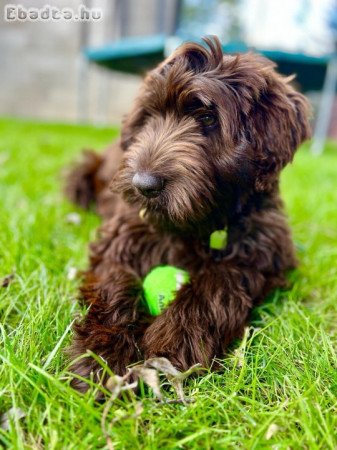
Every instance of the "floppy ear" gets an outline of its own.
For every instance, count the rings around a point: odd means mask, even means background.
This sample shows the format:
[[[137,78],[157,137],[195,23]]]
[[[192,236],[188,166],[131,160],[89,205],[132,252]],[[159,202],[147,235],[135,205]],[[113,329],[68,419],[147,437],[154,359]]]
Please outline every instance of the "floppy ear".
[[[309,112],[309,104],[305,97],[296,91],[289,83],[293,77],[286,78],[276,73],[270,61],[259,59],[266,62],[259,75],[265,75],[265,84],[258,97],[254,102],[249,119],[250,125],[248,129],[250,143],[253,147],[253,155],[255,170],[255,187],[257,191],[269,190],[275,182],[281,169],[293,159],[293,155],[300,144],[310,137]]]

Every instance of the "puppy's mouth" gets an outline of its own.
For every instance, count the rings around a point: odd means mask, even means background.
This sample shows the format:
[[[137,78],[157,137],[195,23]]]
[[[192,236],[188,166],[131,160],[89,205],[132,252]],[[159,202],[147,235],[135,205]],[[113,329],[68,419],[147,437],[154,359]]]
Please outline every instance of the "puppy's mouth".
[[[206,185],[199,186],[191,182],[190,178],[179,178],[175,177],[171,174],[167,173],[166,178],[153,172],[133,172],[130,170],[121,170],[116,175],[113,182],[110,186],[113,191],[121,195],[126,202],[136,207],[140,212],[141,217],[146,221],[161,228],[170,229],[193,229],[199,225],[197,224],[206,222],[214,207],[214,193],[209,190]]]

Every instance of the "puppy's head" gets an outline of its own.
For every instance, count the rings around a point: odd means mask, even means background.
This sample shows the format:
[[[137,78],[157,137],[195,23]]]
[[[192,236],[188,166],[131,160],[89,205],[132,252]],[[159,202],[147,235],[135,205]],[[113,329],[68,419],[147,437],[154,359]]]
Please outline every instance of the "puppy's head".
[[[280,171],[290,160],[299,144],[309,136],[308,107],[305,98],[291,87],[289,78],[285,78],[275,72],[273,63],[257,55],[245,54],[234,56],[224,56],[219,41],[214,38],[205,40],[207,47],[193,43],[184,44],[146,77],[133,109],[125,121],[122,131],[122,146],[125,151],[125,157],[113,185],[128,201],[146,209],[149,219],[167,223],[181,228],[206,221],[220,210],[232,208],[238,191],[246,190],[263,192],[273,190]]]

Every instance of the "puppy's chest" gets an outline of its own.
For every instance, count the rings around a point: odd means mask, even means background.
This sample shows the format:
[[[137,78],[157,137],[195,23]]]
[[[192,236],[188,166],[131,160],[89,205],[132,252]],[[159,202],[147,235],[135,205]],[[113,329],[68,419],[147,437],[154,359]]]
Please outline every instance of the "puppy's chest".
[[[168,256],[167,261],[163,262],[174,266],[180,267],[192,273],[197,272],[207,264],[220,261],[226,256],[226,239],[223,239],[222,243],[222,247],[216,248],[212,248],[211,236],[201,239],[195,239],[191,238],[179,239],[179,242],[176,242]]]

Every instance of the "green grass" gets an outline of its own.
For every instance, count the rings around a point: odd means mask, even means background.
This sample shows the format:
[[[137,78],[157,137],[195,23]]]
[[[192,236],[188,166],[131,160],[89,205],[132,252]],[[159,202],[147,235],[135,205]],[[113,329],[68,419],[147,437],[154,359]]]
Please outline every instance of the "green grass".
[[[194,402],[186,406],[181,404],[157,404],[149,394],[141,399],[144,409],[141,415],[133,417],[137,400],[115,402],[109,413],[108,422],[117,417],[110,432],[115,449],[337,449],[337,355],[337,147],[331,144],[323,156],[316,159],[304,148],[297,154],[294,164],[285,171],[282,180],[282,188],[295,239],[299,248],[300,267],[292,276],[294,283],[289,292],[275,292],[266,303],[255,311],[249,336],[241,344],[240,351],[229,355],[223,362],[223,372],[190,379],[185,386],[185,392]],[[98,220],[93,214],[80,211],[65,201],[62,194],[61,169],[75,158],[82,147],[103,148],[116,134],[116,130],[85,127],[32,123],[3,119],[0,123],[0,262],[0,278],[15,273],[14,281],[6,288],[0,288],[0,415],[13,407],[25,417],[14,416],[7,431],[0,429],[0,446],[17,449],[89,449],[108,448],[100,426],[104,405],[95,405],[92,391],[83,397],[68,387],[65,356],[63,350],[71,339],[70,324],[79,310],[75,301],[77,282],[66,278],[70,267],[85,268],[87,257],[87,242],[94,238]],[[79,226],[66,221],[67,214],[76,210],[83,220]],[[173,391],[167,390],[167,396],[174,398]]]

